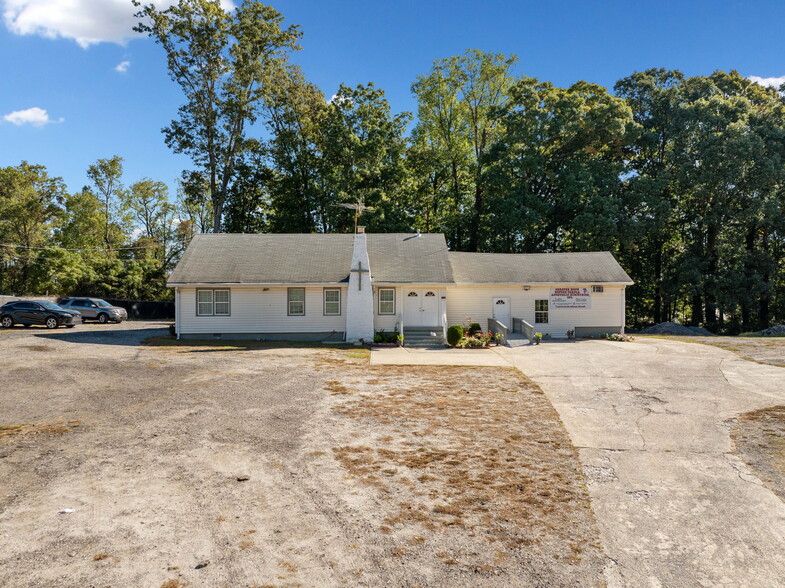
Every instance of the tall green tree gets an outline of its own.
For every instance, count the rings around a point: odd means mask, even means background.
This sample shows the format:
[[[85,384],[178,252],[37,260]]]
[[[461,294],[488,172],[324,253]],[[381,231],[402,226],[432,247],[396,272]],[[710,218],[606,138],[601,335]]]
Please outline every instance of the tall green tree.
[[[637,127],[626,146],[629,174],[626,183],[626,198],[630,208],[631,231],[620,247],[620,256],[630,272],[636,276],[636,285],[632,287],[628,298],[631,311],[635,316],[650,315],[655,323],[674,319],[675,306],[682,289],[677,285],[675,264],[683,243],[679,230],[682,193],[677,184],[679,165],[674,149],[675,143],[684,130],[682,109],[684,76],[681,72],[663,69],[650,69],[621,79],[614,86],[615,93],[626,100],[632,111]]]
[[[625,217],[621,178],[625,171],[624,146],[633,125],[630,109],[622,99],[610,95],[603,87],[581,81],[565,89],[531,78],[523,78],[512,87],[506,109],[500,120],[504,132],[488,153],[484,181],[488,191],[488,214],[482,247],[487,250],[520,252],[616,249]]]
[[[0,241],[3,245],[0,249],[0,285],[10,294],[35,294],[44,293],[42,279],[57,269],[48,265],[44,269],[43,251],[50,245],[55,229],[63,217],[62,205],[67,194],[62,178],[51,178],[44,167],[23,161],[19,166],[0,168]]]
[[[503,131],[498,113],[506,106],[513,81],[512,69],[517,62],[517,57],[483,52],[479,50],[468,50],[463,55],[437,60],[429,73],[418,78],[412,89],[418,100],[418,120],[416,133],[422,141],[442,151],[443,157],[433,159],[437,166],[447,164],[451,179],[452,198],[465,215],[460,225],[469,227],[466,235],[460,227],[451,240],[454,248],[475,251],[479,250],[482,218],[486,211],[485,193],[482,179],[487,161],[486,152]]]
[[[125,195],[125,189],[122,183],[123,167],[123,160],[120,156],[116,155],[110,158],[98,160],[88,168],[87,175],[91,182],[96,194],[103,203],[104,229],[104,244],[107,250],[118,245],[117,239],[121,239],[121,233],[112,230],[114,225],[122,224],[124,211],[122,206]]]
[[[268,83],[286,64],[288,52],[299,48],[297,42],[301,34],[296,26],[282,27],[283,16],[274,9],[255,0],[246,0],[233,11],[224,10],[218,0],[182,0],[163,11],[150,4],[142,6],[140,1],[134,0],[134,5],[141,8],[137,14],[140,21],[134,30],[148,35],[161,45],[166,54],[170,77],[181,87],[186,101],[179,109],[179,117],[163,130],[166,144],[176,152],[188,155],[206,176],[213,210],[213,231],[221,231],[223,211],[238,160],[252,145],[247,136],[248,130],[258,119]]]
[[[411,116],[408,112],[393,114],[382,90],[369,83],[352,88],[342,85],[332,98],[321,126],[319,141],[320,156],[318,162],[323,204],[317,212],[317,225],[322,232],[351,232],[354,221],[354,211],[335,205],[359,203],[372,208],[362,215],[362,221],[370,231],[385,232],[404,230],[411,226],[405,204],[406,169],[404,162],[406,147],[406,128]]]
[[[321,90],[307,81],[298,67],[291,67],[279,73],[276,83],[270,85],[270,90],[265,101],[265,112],[272,138],[266,144],[269,167],[269,186],[271,203],[270,228],[275,231],[288,232],[311,232],[324,230],[324,222],[328,217],[329,202],[320,175],[321,135],[329,107]]]

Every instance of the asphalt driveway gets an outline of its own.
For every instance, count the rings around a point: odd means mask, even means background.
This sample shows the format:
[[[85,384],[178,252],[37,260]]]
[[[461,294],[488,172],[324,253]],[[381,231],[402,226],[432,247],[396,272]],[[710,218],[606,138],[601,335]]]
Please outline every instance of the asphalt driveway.
[[[580,454],[609,562],[605,573],[610,586],[785,586],[785,505],[735,456],[729,434],[731,420],[744,411],[785,403],[785,369],[746,361],[730,352],[713,347],[658,339],[625,343],[598,341],[554,343],[515,349],[501,349],[497,351],[538,383],[556,408]]]

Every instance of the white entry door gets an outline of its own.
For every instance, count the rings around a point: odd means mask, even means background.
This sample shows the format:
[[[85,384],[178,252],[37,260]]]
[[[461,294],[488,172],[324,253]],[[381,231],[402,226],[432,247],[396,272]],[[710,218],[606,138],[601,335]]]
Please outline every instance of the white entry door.
[[[493,318],[501,323],[511,331],[512,331],[511,317],[510,302],[510,298],[506,297],[492,298],[493,310]]]
[[[410,326],[426,326],[435,327],[439,325],[439,300],[438,291],[434,289],[413,289],[409,290],[404,290],[403,301],[403,322],[405,327]]]

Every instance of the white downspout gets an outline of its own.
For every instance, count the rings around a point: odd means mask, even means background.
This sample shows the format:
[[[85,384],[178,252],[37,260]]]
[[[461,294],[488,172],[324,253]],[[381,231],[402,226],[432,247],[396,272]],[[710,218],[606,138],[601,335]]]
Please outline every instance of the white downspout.
[[[175,290],[175,327],[176,339],[180,341],[180,289],[178,286]]]
[[[621,334],[625,334],[626,316],[626,286],[622,286],[622,290],[621,297],[622,301],[621,308]]]

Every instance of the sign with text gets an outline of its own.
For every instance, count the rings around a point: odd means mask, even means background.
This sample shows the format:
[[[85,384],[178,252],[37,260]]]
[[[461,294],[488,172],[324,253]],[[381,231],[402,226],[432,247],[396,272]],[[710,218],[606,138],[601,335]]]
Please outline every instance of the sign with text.
[[[591,308],[591,292],[589,288],[583,287],[557,287],[551,289],[550,298],[550,304],[552,308],[581,308],[586,309]]]

